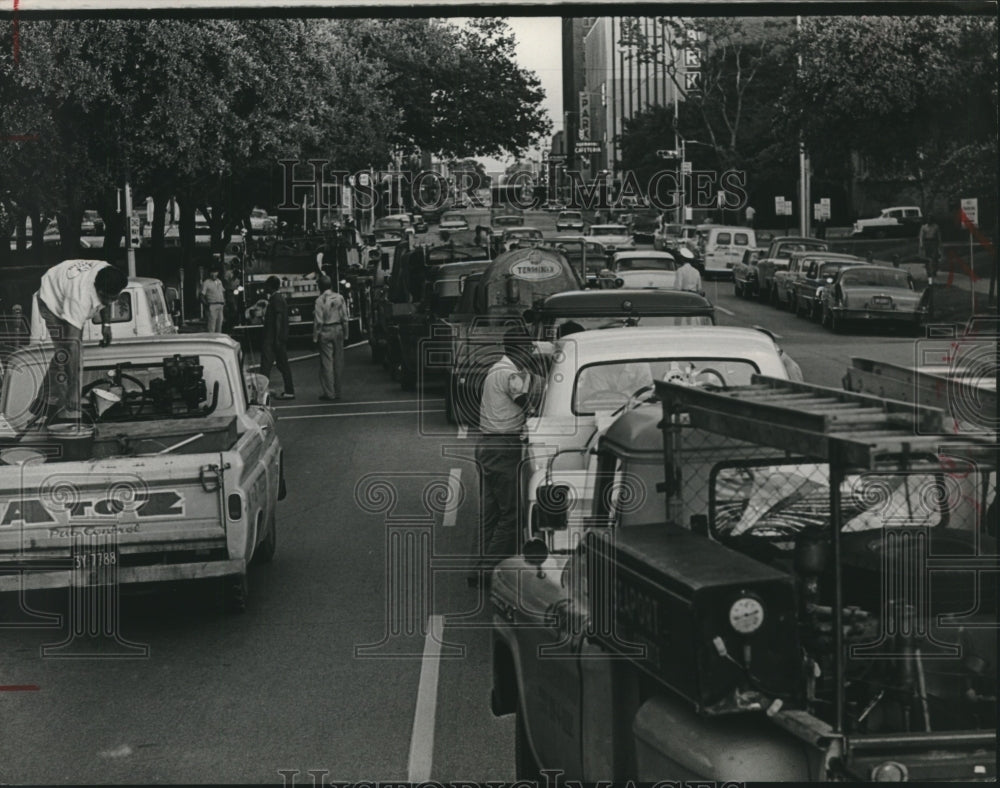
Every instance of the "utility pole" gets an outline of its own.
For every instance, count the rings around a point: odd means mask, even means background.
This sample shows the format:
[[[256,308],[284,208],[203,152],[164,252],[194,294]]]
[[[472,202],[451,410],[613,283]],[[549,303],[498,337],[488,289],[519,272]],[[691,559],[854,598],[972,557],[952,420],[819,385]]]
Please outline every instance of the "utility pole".
[[[136,277],[136,265],[135,252],[132,242],[132,196],[129,182],[127,176],[124,185],[124,192],[125,234],[125,243],[128,272],[128,276],[132,278]]]
[[[809,170],[809,159],[800,131],[799,150],[800,182],[799,187],[799,209],[800,215],[799,228],[801,237],[810,237],[811,223],[811,202]],[[796,16],[797,31],[801,34],[801,16]],[[802,69],[802,57],[800,52],[798,56],[798,69]]]

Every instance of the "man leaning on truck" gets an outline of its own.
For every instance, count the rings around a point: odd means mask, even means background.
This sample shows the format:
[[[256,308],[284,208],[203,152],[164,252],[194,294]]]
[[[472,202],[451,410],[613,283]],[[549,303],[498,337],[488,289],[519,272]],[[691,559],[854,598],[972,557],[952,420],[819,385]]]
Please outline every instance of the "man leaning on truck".
[[[40,341],[51,340],[55,347],[43,387],[31,408],[36,420],[43,419],[46,424],[57,422],[78,422],[81,417],[81,349],[84,324],[100,313],[102,323],[102,347],[111,343],[110,306],[127,286],[128,278],[125,273],[106,262],[97,260],[69,260],[52,267],[42,276],[40,288],[35,297],[35,318],[32,324],[33,339]]]

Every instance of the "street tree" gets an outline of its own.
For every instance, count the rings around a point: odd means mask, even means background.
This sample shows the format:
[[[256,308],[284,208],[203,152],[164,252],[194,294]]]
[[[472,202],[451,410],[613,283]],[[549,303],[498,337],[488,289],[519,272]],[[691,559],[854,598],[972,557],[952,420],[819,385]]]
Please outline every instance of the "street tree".
[[[852,153],[864,158],[870,170],[913,179],[921,192],[925,210],[938,198],[953,200],[959,196],[979,196],[995,205],[997,140],[997,30],[995,17],[955,16],[912,16],[816,17],[804,19],[796,47],[802,66],[791,73],[776,109],[779,127],[794,137],[800,133],[815,162],[847,162]]]

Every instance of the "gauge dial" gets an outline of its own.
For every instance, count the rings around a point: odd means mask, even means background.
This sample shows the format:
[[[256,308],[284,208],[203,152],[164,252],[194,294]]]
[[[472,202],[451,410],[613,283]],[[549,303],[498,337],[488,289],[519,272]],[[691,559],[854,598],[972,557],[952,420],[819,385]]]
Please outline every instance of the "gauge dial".
[[[760,601],[752,597],[742,597],[733,603],[729,612],[729,622],[733,629],[740,634],[750,634],[758,630],[764,621],[764,610]]]

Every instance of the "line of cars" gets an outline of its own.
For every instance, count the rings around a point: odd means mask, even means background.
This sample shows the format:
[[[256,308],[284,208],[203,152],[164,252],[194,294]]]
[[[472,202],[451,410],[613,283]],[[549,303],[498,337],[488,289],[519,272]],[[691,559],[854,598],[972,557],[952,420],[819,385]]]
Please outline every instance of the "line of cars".
[[[831,251],[826,241],[806,237],[775,238],[765,252],[748,251],[744,259],[733,267],[734,294],[739,297],[756,298],[818,322],[836,333],[842,331],[850,323],[874,325],[896,324],[919,333],[929,312],[928,291],[918,291],[914,278],[908,271],[885,263]]]

